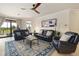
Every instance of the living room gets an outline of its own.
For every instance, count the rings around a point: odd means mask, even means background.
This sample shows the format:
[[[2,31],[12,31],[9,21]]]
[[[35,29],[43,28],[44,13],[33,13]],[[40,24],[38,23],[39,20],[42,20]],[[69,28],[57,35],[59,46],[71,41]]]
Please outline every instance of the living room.
[[[6,28],[8,28],[9,28],[10,32],[10,36],[9,36],[5,38],[1,38],[0,43],[1,43],[0,48],[1,51],[0,55],[7,56],[52,56],[56,55],[55,56],[59,55],[61,56],[65,55],[63,56],[71,55],[78,56],[79,54],[78,41],[79,41],[78,37],[76,37],[79,33],[79,3],[2,3],[4,4],[0,4],[1,18],[0,16],[1,22],[0,22],[1,24],[7,20],[10,22],[8,27],[8,24]],[[55,44],[54,46],[54,41],[52,40],[56,39],[58,42],[60,39],[61,43],[63,41],[64,43],[69,40],[70,36],[71,37],[73,36],[76,38],[71,38],[70,42],[69,44],[68,42],[65,45],[67,44],[67,46],[63,48],[62,46],[61,49],[62,50],[57,50],[59,49]],[[18,25],[12,30],[12,22],[14,22]],[[72,43],[71,41],[73,41],[77,43]],[[63,45],[57,44],[61,46]],[[8,8],[7,9],[7,10],[4,9]],[[29,30],[29,35],[28,33]],[[70,34],[75,34],[73,35]],[[37,6],[39,7],[36,7]],[[70,47],[72,48],[69,48]],[[66,49],[68,50],[65,50]]]

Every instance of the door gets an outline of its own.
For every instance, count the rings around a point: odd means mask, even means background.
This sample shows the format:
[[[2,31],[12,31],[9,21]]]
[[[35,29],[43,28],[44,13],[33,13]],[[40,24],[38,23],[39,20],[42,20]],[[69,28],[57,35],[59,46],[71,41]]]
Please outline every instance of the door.
[[[13,31],[17,26],[17,25],[16,21],[12,20],[5,20],[0,27],[0,37],[12,37],[13,33]]]

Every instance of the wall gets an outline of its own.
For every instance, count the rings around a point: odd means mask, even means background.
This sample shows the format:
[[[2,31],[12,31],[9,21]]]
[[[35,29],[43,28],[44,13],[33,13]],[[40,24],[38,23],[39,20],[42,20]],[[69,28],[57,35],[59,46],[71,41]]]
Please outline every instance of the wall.
[[[32,21],[32,31],[31,29],[32,33],[35,29],[38,33],[40,30],[41,29],[50,29],[54,30],[56,28],[52,27],[51,28],[49,27],[41,27],[41,22],[42,20],[46,20],[50,19],[57,18],[57,25],[56,30],[62,32],[63,33],[67,31],[73,31],[79,33],[79,9],[69,9],[61,11],[54,13],[50,14],[36,18],[30,19],[24,19],[17,23],[21,26],[21,28],[25,29],[26,27],[26,21],[28,20]]]
[[[21,20],[22,21],[21,19],[20,19],[16,19],[17,26],[18,25],[21,29],[22,26]]]
[[[71,10],[70,19],[71,17],[70,22],[70,30],[75,32],[79,33],[79,9],[73,9]]]
[[[31,21],[31,24],[32,26],[30,31],[33,32],[33,28],[34,30],[33,25],[33,20],[31,19],[26,19],[28,18],[24,19],[21,19],[21,21],[20,25],[21,29],[26,29],[28,27],[26,25],[27,21]]]
[[[0,17],[0,26],[1,26],[4,20],[4,18],[2,17]]]
[[[50,29],[54,30],[56,28],[54,27],[49,28],[51,27],[41,27],[41,22],[42,20],[46,20],[50,19],[57,18],[57,25],[56,30],[62,32],[63,33],[70,30],[69,27],[70,29],[69,24],[69,20],[70,16],[69,18],[70,12],[70,10],[64,10],[62,11],[50,14],[37,18],[36,17],[33,21],[33,25],[34,31],[35,29],[38,33],[40,29]]]

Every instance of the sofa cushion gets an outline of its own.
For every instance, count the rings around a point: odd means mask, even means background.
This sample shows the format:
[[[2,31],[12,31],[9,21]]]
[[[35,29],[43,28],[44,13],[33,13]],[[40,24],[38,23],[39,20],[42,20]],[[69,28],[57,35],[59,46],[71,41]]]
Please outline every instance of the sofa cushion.
[[[53,31],[47,31],[46,36],[51,36],[52,32]]]
[[[67,35],[65,34],[64,33],[60,39],[60,41],[68,41],[69,39],[72,35],[70,34]]]

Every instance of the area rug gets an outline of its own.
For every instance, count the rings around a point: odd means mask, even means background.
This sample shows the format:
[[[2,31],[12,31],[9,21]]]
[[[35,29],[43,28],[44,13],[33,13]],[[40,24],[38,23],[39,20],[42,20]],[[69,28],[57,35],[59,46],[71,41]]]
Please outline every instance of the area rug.
[[[48,56],[52,54],[50,53],[53,53],[55,49],[54,49],[53,45],[51,46],[50,47],[49,43],[41,40],[40,39],[39,44],[38,46],[37,41],[34,41],[32,44],[32,48],[30,48],[29,41],[27,41],[27,40],[23,42],[22,40],[18,41],[14,41],[6,42],[5,45],[5,56]]]

